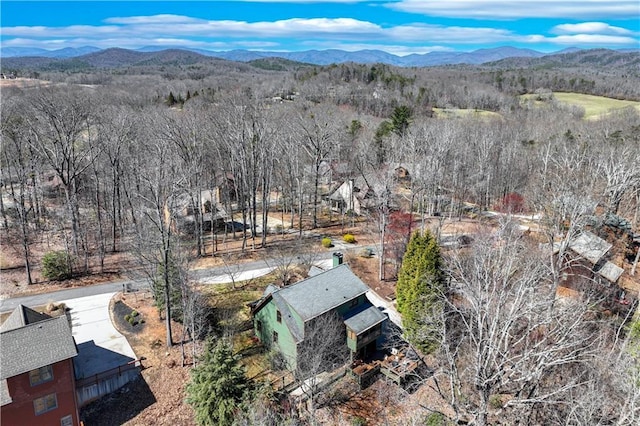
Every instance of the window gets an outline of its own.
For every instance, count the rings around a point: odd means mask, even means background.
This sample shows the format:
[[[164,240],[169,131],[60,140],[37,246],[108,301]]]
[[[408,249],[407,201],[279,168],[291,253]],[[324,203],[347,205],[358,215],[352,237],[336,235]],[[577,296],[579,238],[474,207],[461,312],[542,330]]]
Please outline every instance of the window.
[[[278,323],[281,323],[282,321],[282,316],[280,311],[278,310],[276,310],[276,319]]]
[[[356,340],[356,334],[353,330],[349,329],[348,330],[348,338],[351,340]]]
[[[61,426],[73,426],[73,420],[71,415],[66,415],[68,416],[63,417],[60,422]]]
[[[278,342],[278,333],[275,331],[273,331],[273,342],[276,343]]]
[[[53,375],[52,366],[48,365],[31,371],[29,373],[29,378],[31,386],[35,386],[40,384],[46,382],[53,380]]]
[[[33,401],[35,414],[39,415],[57,408],[57,400],[56,395],[57,394],[53,393],[40,398],[38,398]]]
[[[256,328],[259,333],[263,332],[262,331],[262,322],[261,320],[257,320],[256,324]]]
[[[359,301],[359,297],[357,297],[350,301],[350,307],[353,307],[358,305]]]

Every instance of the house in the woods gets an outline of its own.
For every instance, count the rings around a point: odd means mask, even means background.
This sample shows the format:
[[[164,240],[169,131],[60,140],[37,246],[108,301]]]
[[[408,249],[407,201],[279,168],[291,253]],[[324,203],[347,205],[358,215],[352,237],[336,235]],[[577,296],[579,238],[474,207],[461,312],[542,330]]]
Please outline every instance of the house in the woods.
[[[171,211],[171,216],[174,221],[178,231],[188,233],[194,233],[197,225],[201,223],[203,232],[207,232],[211,230],[212,226],[216,229],[220,229],[224,227],[226,222],[230,220],[225,208],[220,199],[220,193],[221,189],[218,187],[214,190],[202,190],[194,194],[184,193],[171,197],[165,207],[165,214],[168,215]]]
[[[371,211],[379,207],[381,203],[386,203],[388,208],[396,209],[400,206],[396,196],[400,186],[410,183],[412,174],[407,166],[396,163],[384,165],[380,174],[371,173],[353,178],[348,178],[338,181],[324,197],[325,204],[333,211],[339,213],[345,213],[349,212],[361,215]]]
[[[43,425],[70,426],[79,424],[78,406],[76,392],[73,359],[78,353],[67,316],[51,317],[19,305],[0,327],[1,349],[1,374],[0,389],[1,401],[0,416],[3,425]]]
[[[310,330],[316,330],[322,326],[327,317],[336,314],[342,323],[340,327],[344,345],[348,348],[352,359],[366,356],[376,350],[378,338],[382,335],[383,325],[388,318],[368,301],[366,294],[370,289],[351,270],[347,265],[341,263],[342,255],[337,253],[334,257],[334,268],[318,274],[292,285],[280,288],[271,285],[265,291],[262,298],[252,304],[253,321],[255,334],[266,347],[279,351],[290,369],[295,370],[298,361],[298,357],[305,345],[305,339]],[[334,349],[340,351],[345,347]]]
[[[589,231],[582,231],[568,242],[565,257],[567,261],[561,273],[560,286],[566,288],[574,290],[600,301],[601,307],[614,313],[626,315],[628,311],[634,307],[637,298],[635,294],[629,294],[619,286],[619,282],[625,270],[613,262],[612,253],[612,244]],[[559,256],[561,247],[560,243],[554,243],[554,253]]]
[[[351,212],[359,215],[364,214],[366,210],[376,206],[376,186],[372,178],[365,179],[361,176],[354,179],[348,179],[344,181],[326,196],[325,201],[333,211],[340,213],[346,213]]]
[[[618,280],[624,271],[622,268],[607,260],[605,257],[612,247],[612,245],[603,239],[588,231],[583,231],[576,237],[571,240],[568,246],[570,250],[580,258],[588,261],[592,271],[599,278],[604,278],[607,283],[615,284]]]

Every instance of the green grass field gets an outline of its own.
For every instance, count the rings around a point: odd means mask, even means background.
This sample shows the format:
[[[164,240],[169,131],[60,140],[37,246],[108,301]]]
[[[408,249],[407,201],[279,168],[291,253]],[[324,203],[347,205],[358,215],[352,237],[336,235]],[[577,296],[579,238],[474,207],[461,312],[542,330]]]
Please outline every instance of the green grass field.
[[[440,118],[460,118],[464,117],[485,118],[503,118],[500,114],[491,111],[476,109],[441,108],[434,107],[433,110],[435,117]]]
[[[584,118],[588,120],[597,119],[602,116],[627,107],[633,107],[640,113],[640,102],[634,101],[620,100],[599,96],[588,95],[576,93],[562,92],[554,92],[553,97],[558,101],[570,105],[581,106],[585,112]],[[528,94],[521,97],[524,100],[533,100],[535,105],[541,105],[545,102],[535,101],[537,94]]]

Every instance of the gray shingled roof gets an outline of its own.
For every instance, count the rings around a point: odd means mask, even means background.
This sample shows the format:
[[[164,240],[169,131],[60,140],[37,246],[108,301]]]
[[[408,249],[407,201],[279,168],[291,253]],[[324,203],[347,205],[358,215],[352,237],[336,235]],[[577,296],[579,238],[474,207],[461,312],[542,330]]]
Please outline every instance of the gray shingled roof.
[[[323,313],[335,308],[356,297],[367,292],[369,288],[353,273],[347,265],[344,264],[282,289],[273,294],[279,296],[305,321],[316,317]]]
[[[366,309],[356,313],[345,320],[344,322],[346,326],[357,334],[359,334],[386,320],[386,316],[375,306],[371,306]]]
[[[0,350],[0,379],[6,379],[35,369],[71,358],[77,355],[76,345],[66,316],[45,319],[24,326],[5,331],[0,334],[1,343]]]
[[[51,318],[50,316],[36,311],[21,304],[19,304],[5,321],[4,321],[0,327],[0,332],[8,331],[47,319]]]
[[[595,264],[611,249],[612,245],[603,239],[588,231],[584,231],[569,243],[569,248],[575,252],[588,260],[592,263]]]
[[[611,262],[607,261],[597,273],[614,284],[617,281],[624,271],[624,269],[616,265]]]

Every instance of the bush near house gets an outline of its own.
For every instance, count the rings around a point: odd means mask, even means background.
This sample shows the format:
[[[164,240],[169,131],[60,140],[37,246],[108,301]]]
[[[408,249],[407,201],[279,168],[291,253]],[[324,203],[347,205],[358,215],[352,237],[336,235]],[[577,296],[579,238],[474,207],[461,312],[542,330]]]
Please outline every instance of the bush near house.
[[[323,247],[328,248],[332,247],[333,246],[331,238],[327,237],[324,237],[321,242]]]
[[[352,244],[356,242],[355,236],[351,234],[345,234],[343,237],[344,242]]]

